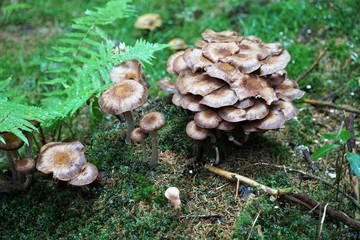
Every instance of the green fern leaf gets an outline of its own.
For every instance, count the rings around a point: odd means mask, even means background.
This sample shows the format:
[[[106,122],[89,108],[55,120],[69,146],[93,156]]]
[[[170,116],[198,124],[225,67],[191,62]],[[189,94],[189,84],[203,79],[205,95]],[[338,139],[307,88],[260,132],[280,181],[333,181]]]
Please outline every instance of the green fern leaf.
[[[55,112],[50,112],[38,107],[22,105],[23,104],[8,102],[10,101],[0,100],[0,132],[12,132],[21,139],[28,145],[28,141],[23,133],[25,131],[36,131],[36,128],[28,120],[35,120],[41,122],[45,121],[50,120],[51,116],[55,116],[59,114]],[[1,141],[5,141],[2,138]]]

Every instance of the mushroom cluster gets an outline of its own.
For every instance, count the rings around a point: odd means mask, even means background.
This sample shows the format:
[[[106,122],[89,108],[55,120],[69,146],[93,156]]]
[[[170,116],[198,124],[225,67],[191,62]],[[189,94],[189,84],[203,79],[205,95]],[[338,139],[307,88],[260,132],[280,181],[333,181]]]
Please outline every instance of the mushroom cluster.
[[[66,181],[70,184],[76,186],[81,186],[89,184],[93,182],[96,178],[98,174],[98,170],[95,165],[86,161],[85,155],[83,150],[84,146],[78,141],[65,143],[61,142],[52,142],[48,143],[41,147],[39,156],[36,165],[37,170],[46,174],[53,173],[54,178],[62,181]]]
[[[167,62],[167,71],[177,76],[175,87],[176,92],[171,101],[176,105],[195,113],[194,120],[195,126],[191,122],[187,132],[190,137],[199,140],[209,136],[208,131],[215,129],[227,132],[232,140],[231,130],[240,129],[243,133],[260,132],[280,128],[286,121],[296,116],[298,111],[291,100],[303,97],[304,92],[299,89],[297,83],[288,79],[288,73],[284,70],[290,60],[290,54],[277,43],[262,43],[260,38],[252,36],[238,36],[236,32],[230,31],[217,32],[207,29],[202,35],[203,39],[194,43],[197,48],[189,48],[171,55]],[[200,134],[195,137],[195,133]]]
[[[132,111],[144,104],[148,97],[148,85],[141,67],[141,64],[138,60],[135,59],[123,62],[114,67],[110,72],[110,78],[114,84],[108,89],[104,91],[99,99],[99,107],[106,113],[117,116],[124,115],[128,125],[125,143],[127,144],[131,144],[131,133],[135,127],[133,118]]]

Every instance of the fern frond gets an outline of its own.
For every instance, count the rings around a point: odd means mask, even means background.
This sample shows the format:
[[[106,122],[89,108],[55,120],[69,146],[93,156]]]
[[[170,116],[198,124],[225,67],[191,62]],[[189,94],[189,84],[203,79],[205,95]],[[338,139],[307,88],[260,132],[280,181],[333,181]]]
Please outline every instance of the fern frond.
[[[59,45],[54,47],[53,48],[58,56],[49,58],[54,64],[53,65],[57,67],[47,72],[53,74],[56,79],[57,78],[56,82],[61,81],[64,86],[73,84],[73,80],[72,76],[76,67],[85,63],[94,55],[96,55],[100,46],[99,39],[107,39],[107,35],[98,27],[101,26],[106,25],[111,23],[118,19],[129,17],[133,12],[133,10],[129,4],[130,0],[114,0],[107,3],[105,7],[101,8],[98,8],[94,11],[87,10],[86,15],[85,16],[74,20],[75,23],[71,26],[74,31],[64,34],[64,38],[59,40]],[[48,83],[54,85],[54,81]]]
[[[0,100],[0,132],[12,132],[21,139],[28,145],[28,141],[23,133],[25,131],[33,131],[37,129],[28,121],[31,120],[35,120],[41,122],[49,120],[57,115],[57,113],[52,111],[50,112],[38,107],[23,105],[18,103],[14,103],[6,100]],[[1,138],[0,136],[0,141],[5,141]]]
[[[157,44],[149,43],[144,40],[138,40],[134,46],[127,46],[124,52],[113,54],[113,46],[110,40],[100,46],[97,55],[93,55],[91,59],[86,62],[82,67],[77,67],[75,70],[75,77],[76,81],[64,91],[67,97],[64,103],[55,110],[62,113],[62,118],[72,116],[79,109],[86,104],[87,101],[93,96],[99,96],[101,92],[105,90],[112,83],[109,76],[109,73],[112,68],[120,62],[133,59],[135,58],[145,63],[151,64],[154,57],[154,53],[167,47],[169,45],[163,44]]]

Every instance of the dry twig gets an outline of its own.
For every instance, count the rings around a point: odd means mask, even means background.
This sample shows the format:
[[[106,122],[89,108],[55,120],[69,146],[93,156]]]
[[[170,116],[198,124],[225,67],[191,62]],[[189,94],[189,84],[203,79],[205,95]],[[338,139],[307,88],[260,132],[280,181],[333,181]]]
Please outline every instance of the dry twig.
[[[315,60],[306,71],[301,74],[295,81],[297,82],[307,76],[315,67],[319,62],[323,56],[324,56],[328,49],[329,48],[325,48],[318,56]]]
[[[307,98],[302,100],[304,101],[302,102],[317,106],[329,107],[331,108],[343,110],[348,112],[352,112],[355,113],[360,114],[360,110],[352,107],[350,106],[341,105],[337,105],[331,102],[318,100],[313,99],[309,99]]]
[[[229,172],[219,168],[211,166],[207,164],[204,167],[209,170],[209,171],[218,175],[226,178],[230,180],[239,180],[243,183],[253,187],[257,187],[271,195],[279,196],[290,201],[297,203],[310,209],[315,209],[313,211],[318,213],[323,211],[329,216],[334,219],[338,220],[351,227],[352,227],[360,232],[360,222],[351,218],[343,212],[328,207],[325,209],[323,205],[306,194],[304,193],[296,193],[291,189],[274,189],[267,186],[259,183],[254,180],[235,173]]]

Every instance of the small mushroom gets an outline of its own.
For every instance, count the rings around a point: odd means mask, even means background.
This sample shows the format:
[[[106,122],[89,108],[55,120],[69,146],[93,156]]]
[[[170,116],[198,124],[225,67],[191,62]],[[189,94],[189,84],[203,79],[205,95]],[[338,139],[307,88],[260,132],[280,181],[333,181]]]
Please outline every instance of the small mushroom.
[[[114,67],[110,72],[110,77],[111,81],[115,83],[119,83],[124,80],[128,79],[132,79],[141,83],[146,87],[148,88],[149,84],[146,82],[144,72],[143,74],[141,63],[136,59],[126,61],[122,62]]]
[[[135,22],[134,27],[138,29],[153,30],[158,27],[160,27],[162,23],[161,18],[162,17],[158,14],[148,13],[150,14],[145,14],[138,17],[137,21]]]
[[[180,192],[178,188],[174,187],[169,187],[165,192],[165,196],[170,202],[173,208],[176,209],[180,208],[181,203],[180,196]]]
[[[53,173],[53,177],[60,180],[65,181],[69,181],[74,178],[78,176],[83,170],[85,166],[86,162],[84,151],[83,148],[85,147],[78,141],[73,142],[64,143],[60,142],[51,142],[41,147],[39,156],[37,162],[36,166],[37,170],[46,174]]]
[[[24,180],[24,175],[16,171],[16,165],[15,167],[16,162],[20,159],[20,154],[19,156],[18,149],[20,149],[24,144],[24,142],[18,137],[14,134],[9,132],[5,132],[0,134],[0,136],[4,139],[5,143],[1,141],[0,142],[0,150],[4,150],[5,151],[7,156],[8,162],[12,175],[12,180],[15,182],[20,182]]]
[[[166,123],[166,121],[165,117],[162,113],[158,112],[150,112],[142,117],[140,121],[140,128],[142,132],[151,134],[153,139],[152,140],[152,154],[150,163],[150,167],[154,168],[157,166],[158,162],[158,136],[157,131],[163,127]]]
[[[187,47],[187,45],[183,39],[179,38],[175,38],[171,40],[167,43],[170,45],[170,49],[173,50],[179,50],[186,49]]]
[[[119,83],[113,85],[108,89],[104,91],[99,99],[99,105],[102,110],[106,113],[114,115],[119,115],[123,112],[126,119],[128,125],[125,143],[131,145],[131,140],[130,136],[132,131],[134,128],[134,123],[131,111],[141,106],[146,100],[148,96],[148,91],[143,85],[138,82],[131,80],[124,80]]]
[[[87,185],[91,183],[97,178],[98,174],[98,170],[96,166],[94,164],[87,162],[84,166],[83,170],[82,170],[78,176],[70,180],[68,183],[75,186],[82,186]]]
[[[27,158],[20,159],[20,160],[16,162],[15,166],[17,171],[21,173],[28,173],[34,170],[35,168],[36,163],[34,159],[26,157]]]
[[[143,156],[143,161],[145,162],[147,159],[147,154],[146,147],[144,141],[148,136],[148,133],[143,132],[139,127],[137,128],[135,128],[131,133],[131,139],[136,142],[139,142],[141,145]]]
[[[164,77],[156,82],[156,86],[162,90],[170,94],[173,94],[178,92],[178,90],[176,88],[174,83],[170,82],[170,78],[168,77]]]
[[[215,150],[216,156],[215,163],[213,164],[218,164],[220,160],[220,155],[219,150],[216,144],[216,138],[215,134],[209,131],[209,129],[206,129],[198,126],[194,120],[188,123],[186,127],[186,132],[189,137],[195,140],[203,140],[209,137],[211,138],[211,142]]]
[[[209,109],[204,111],[198,112],[195,114],[194,119],[195,123],[202,128],[212,129],[217,127],[221,121],[222,120],[217,113],[217,112],[211,109]]]

